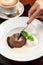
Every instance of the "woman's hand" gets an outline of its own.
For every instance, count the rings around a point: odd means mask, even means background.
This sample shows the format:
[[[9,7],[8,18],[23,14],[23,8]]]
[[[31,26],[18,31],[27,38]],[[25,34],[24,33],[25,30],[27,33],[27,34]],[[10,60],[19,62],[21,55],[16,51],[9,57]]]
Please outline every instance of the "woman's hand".
[[[28,12],[29,19],[27,23],[28,24],[32,22],[35,18],[38,18],[43,17],[43,0],[36,0],[34,4],[30,9]]]

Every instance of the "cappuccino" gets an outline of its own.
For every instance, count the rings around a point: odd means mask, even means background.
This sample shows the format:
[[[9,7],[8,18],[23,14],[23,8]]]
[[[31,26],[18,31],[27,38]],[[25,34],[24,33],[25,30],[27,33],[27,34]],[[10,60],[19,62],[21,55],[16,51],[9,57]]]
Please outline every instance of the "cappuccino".
[[[1,7],[2,6],[10,7],[15,6],[18,2],[18,0],[0,0]]]

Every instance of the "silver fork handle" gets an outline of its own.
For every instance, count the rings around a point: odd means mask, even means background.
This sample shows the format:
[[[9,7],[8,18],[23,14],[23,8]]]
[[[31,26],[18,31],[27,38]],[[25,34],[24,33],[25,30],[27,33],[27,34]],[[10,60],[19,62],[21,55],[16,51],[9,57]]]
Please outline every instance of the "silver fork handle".
[[[26,24],[28,25],[24,28],[22,29],[25,30],[28,26],[30,24]]]

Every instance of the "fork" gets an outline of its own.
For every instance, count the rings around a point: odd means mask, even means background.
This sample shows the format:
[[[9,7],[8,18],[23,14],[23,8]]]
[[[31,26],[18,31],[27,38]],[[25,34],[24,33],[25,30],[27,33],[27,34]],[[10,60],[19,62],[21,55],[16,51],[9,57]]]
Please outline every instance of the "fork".
[[[23,28],[18,37],[18,40],[22,35],[22,30],[23,32],[26,28],[27,30],[27,28],[29,24],[26,24],[28,25],[24,28]]]

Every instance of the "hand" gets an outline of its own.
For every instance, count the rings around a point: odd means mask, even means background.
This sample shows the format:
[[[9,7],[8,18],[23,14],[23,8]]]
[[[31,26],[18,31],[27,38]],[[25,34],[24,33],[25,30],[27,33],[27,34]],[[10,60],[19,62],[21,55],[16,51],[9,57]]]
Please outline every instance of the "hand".
[[[27,23],[28,24],[32,22],[35,18],[39,18],[43,17],[43,0],[36,0],[34,4],[30,9],[28,12],[29,19]]]

